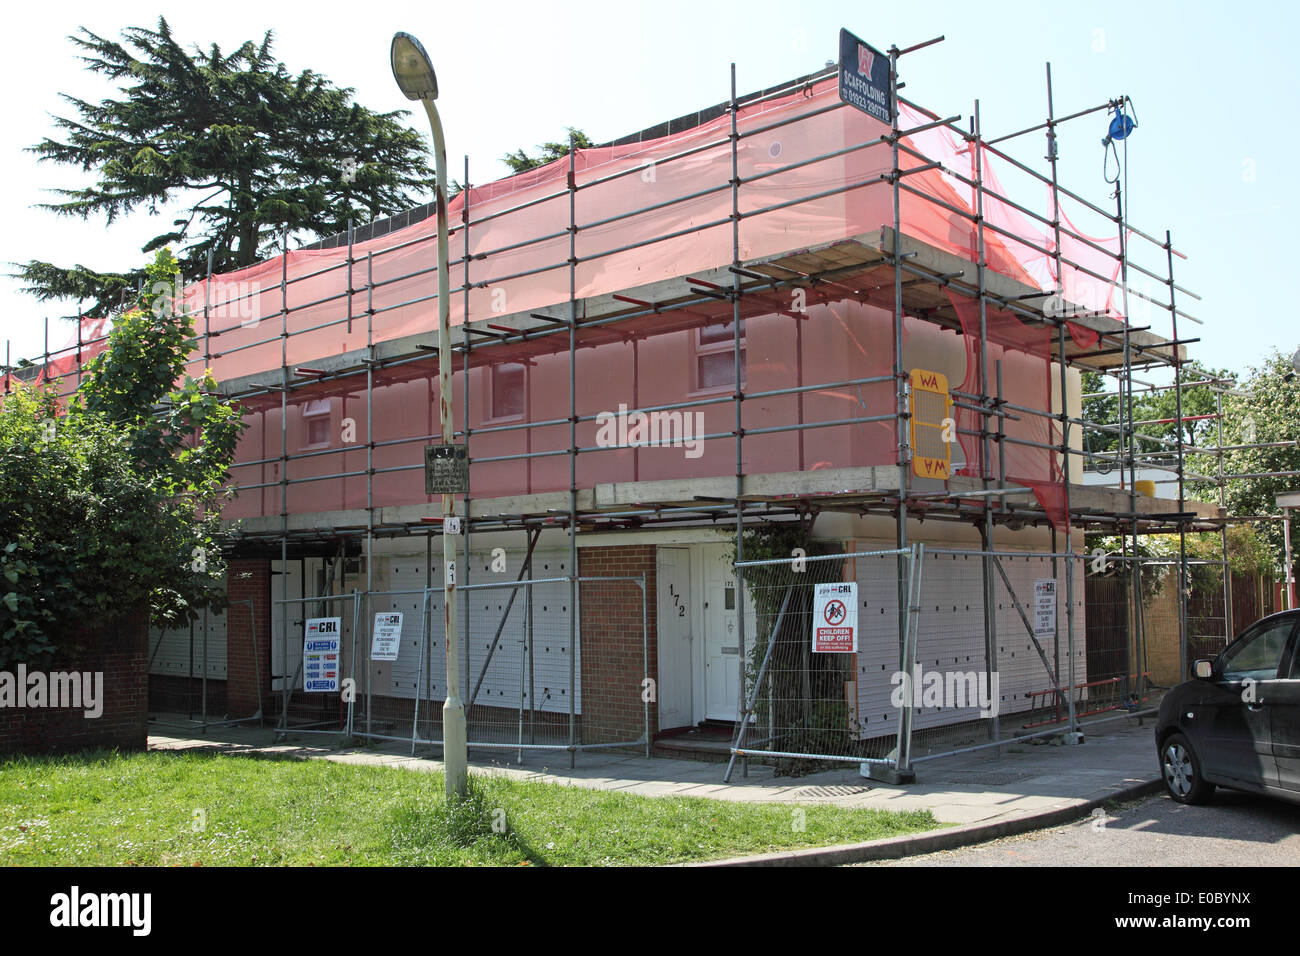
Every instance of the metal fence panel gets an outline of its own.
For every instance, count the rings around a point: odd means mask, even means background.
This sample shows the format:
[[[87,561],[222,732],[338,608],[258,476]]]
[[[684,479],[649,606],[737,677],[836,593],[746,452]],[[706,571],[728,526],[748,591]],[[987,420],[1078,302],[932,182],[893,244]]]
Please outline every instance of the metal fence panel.
[[[572,604],[568,576],[474,582],[457,588],[465,675],[462,688],[469,748],[523,752],[532,749],[577,751],[593,747],[648,745],[648,708],[641,691],[648,650],[644,578],[586,576],[577,580],[578,606]],[[353,727],[357,737],[409,741],[413,753],[418,747],[442,745],[442,706],[447,688],[442,585],[414,590],[372,592],[358,668],[370,675]],[[403,612],[398,658],[390,662],[370,660],[375,614],[394,610]],[[567,560],[542,560],[535,557],[534,568],[552,575],[568,571]],[[589,704],[582,688],[589,672],[596,675],[597,695]],[[598,647],[589,663],[581,652],[584,635]],[[571,647],[571,620],[578,641]],[[619,676],[606,679],[604,671],[612,669]],[[583,617],[588,606],[594,616]]]
[[[283,677],[273,682],[273,696],[278,708],[277,732],[282,736],[290,733],[346,734],[355,710],[356,664],[360,639],[363,592],[354,591],[347,594],[327,594],[307,597],[272,600],[272,608],[278,610],[279,634],[271,634],[273,650],[278,645]],[[306,692],[303,685],[303,651],[306,621],[318,617],[339,617],[341,625],[338,690],[329,692]]]
[[[858,760],[873,772],[886,765],[905,775],[913,762],[1076,731],[1103,721],[1152,715],[1162,689],[1183,679],[1192,658],[1219,652],[1229,636],[1221,564],[1190,562],[1185,592],[1179,593],[1177,562],[1109,555],[944,549],[915,545],[907,551],[863,552],[796,560],[742,562],[736,566],[755,614],[743,715],[732,750],[733,758],[766,758],[788,772],[800,772],[799,762]],[[817,585],[857,582],[858,646],[854,654],[818,654],[812,646]],[[898,606],[900,570],[909,599],[901,615]],[[1180,642],[1180,617],[1186,621],[1187,642]]]
[[[798,773],[819,762],[899,763],[899,705],[891,699],[889,680],[900,671],[902,630],[898,610],[899,561],[912,561],[910,550],[847,553],[740,563],[735,568],[744,585],[746,606],[753,608],[753,632],[748,641],[743,714],[732,749],[733,757],[770,759],[787,772]],[[857,650],[830,651],[813,646],[818,622],[818,585],[856,584]]]

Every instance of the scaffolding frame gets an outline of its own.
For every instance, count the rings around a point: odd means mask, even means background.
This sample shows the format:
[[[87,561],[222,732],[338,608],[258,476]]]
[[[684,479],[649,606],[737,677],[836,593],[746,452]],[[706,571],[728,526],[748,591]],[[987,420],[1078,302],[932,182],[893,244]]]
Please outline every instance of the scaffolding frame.
[[[899,640],[900,664],[904,658],[909,585],[906,556],[909,517],[978,522],[983,551],[996,549],[996,528],[1009,524],[1040,523],[1048,519],[1044,510],[1008,500],[1024,488],[1008,488],[1004,449],[1010,445],[1032,446],[1059,456],[1065,499],[1064,511],[1072,528],[1109,530],[1120,535],[1135,554],[1143,534],[1178,533],[1181,541],[1180,581],[1187,582],[1186,535],[1195,530],[1219,530],[1227,569],[1227,537],[1225,524],[1187,510],[1183,455],[1214,450],[1218,459],[1217,480],[1223,505],[1225,482],[1236,476],[1224,473],[1223,455],[1231,447],[1223,445],[1221,394],[1218,449],[1188,449],[1180,432],[1173,445],[1155,440],[1174,455],[1178,489],[1178,513],[1161,515],[1141,512],[1135,482],[1137,464],[1144,456],[1137,443],[1152,439],[1137,430],[1146,423],[1133,421],[1134,372],[1161,366],[1172,369],[1181,424],[1184,348],[1198,339],[1179,339],[1179,319],[1200,324],[1200,320],[1184,311],[1179,297],[1200,298],[1175,281],[1174,260],[1187,257],[1174,246],[1168,230],[1161,241],[1129,224],[1122,192],[1117,183],[1115,210],[1107,210],[1059,183],[1057,129],[1067,122],[1105,110],[1124,107],[1125,96],[1059,117],[1055,111],[1050,63],[1046,75],[1047,108],[1045,122],[990,139],[983,134],[979,99],[975,101],[969,130],[961,128],[962,116],[940,116],[900,95],[899,62],[903,57],[942,41],[942,36],[905,48],[889,47],[891,120],[888,135],[741,178],[738,155],[742,140],[831,110],[853,109],[842,102],[741,132],[738,121],[741,110],[809,89],[836,71],[826,69],[759,93],[738,97],[735,64],[730,65],[730,98],[721,106],[730,116],[729,133],[656,160],[661,167],[724,144],[730,149],[730,179],[703,192],[730,191],[730,215],[626,246],[578,257],[576,248],[580,232],[699,196],[695,193],[581,225],[576,217],[579,192],[639,171],[634,167],[578,183],[575,164],[576,148],[571,135],[566,186],[523,203],[476,218],[472,216],[469,157],[464,160],[465,198],[459,224],[449,229],[449,240],[461,232],[463,255],[452,263],[463,269],[463,282],[450,293],[463,295],[462,342],[452,350],[461,352],[460,374],[467,383],[473,355],[498,347],[545,340],[555,353],[568,352],[568,416],[539,421],[471,426],[470,389],[464,388],[463,426],[455,432],[455,439],[471,445],[474,436],[568,425],[567,448],[494,456],[471,458],[471,462],[526,461],[564,455],[568,462],[568,508],[539,513],[471,515],[472,491],[465,496],[465,516],[461,523],[464,554],[469,554],[474,534],[513,530],[564,529],[568,540],[571,646],[577,646],[578,535],[627,528],[684,527],[729,521],[734,524],[735,562],[744,563],[744,530],[756,520],[805,518],[825,510],[893,517],[896,548],[899,552]],[[372,560],[377,538],[424,535],[429,546],[434,536],[442,534],[441,517],[428,517],[413,521],[377,523],[374,487],[376,475],[423,468],[421,463],[375,468],[375,448],[428,443],[441,437],[433,432],[375,442],[373,427],[376,372],[429,361],[439,350],[421,343],[416,354],[381,355],[375,332],[375,316],[389,310],[434,300],[436,293],[377,308],[374,298],[376,287],[437,272],[428,266],[378,284],[374,277],[375,258],[436,240],[435,235],[403,240],[359,258],[353,255],[356,227],[349,221],[346,233],[324,243],[348,246],[345,260],[291,279],[287,269],[288,233],[281,237],[280,306],[275,314],[257,317],[258,324],[279,316],[278,333],[213,354],[213,344],[226,330],[213,330],[210,311],[235,304],[260,294],[252,291],[214,304],[207,295],[213,277],[210,258],[202,314],[202,358],[187,363],[187,370],[200,362],[207,369],[214,357],[280,342],[279,383],[260,383],[235,391],[221,390],[220,397],[234,401],[279,395],[280,454],[236,463],[237,467],[277,465],[279,480],[239,484],[240,491],[279,490],[280,518],[278,533],[240,536],[230,544],[235,550],[246,544],[278,545],[282,568],[288,564],[291,542],[297,547],[332,547],[335,542],[362,541],[366,576],[364,596],[373,591]],[[577,413],[576,374],[579,332],[601,327],[635,343],[656,333],[624,329],[635,320],[669,311],[689,314],[692,307],[729,302],[733,341],[733,393],[635,408],[636,412],[675,411],[730,403],[734,410],[734,429],[700,436],[702,440],[733,440],[736,468],[734,497],[683,504],[630,504],[610,509],[580,509],[577,473],[577,455],[604,452],[602,446],[579,447],[577,426],[598,416]],[[845,381],[805,383],[800,362],[797,385],[746,393],[742,363],[743,302],[773,298],[782,292],[819,283],[832,287],[882,265],[890,274],[890,292],[884,305],[893,312],[892,367],[889,376],[867,376]],[[978,413],[980,429],[959,429],[961,433],[978,439],[982,450],[978,492],[925,492],[912,489],[908,374],[903,364],[903,324],[908,312],[908,291],[921,285],[951,291],[975,302],[979,312],[979,356],[980,394],[953,392],[957,405]],[[846,494],[804,494],[765,498],[747,493],[743,453],[745,436],[796,431],[801,439],[807,429],[892,421],[897,435],[897,490],[892,493]],[[882,226],[876,260],[804,274],[784,266],[746,261],[741,254],[742,222],[826,195],[873,188],[887,187],[892,195],[893,229]],[[730,225],[732,249],[729,286],[686,275],[690,295],[667,302],[648,301],[616,294],[612,297],[628,307],[611,314],[580,320],[577,281],[579,264],[693,232]],[[294,391],[329,382],[354,382],[364,376],[366,437],[364,469],[290,478],[290,462],[316,456],[343,455],[359,450],[359,444],[290,454],[287,429],[289,398]],[[1039,409],[1013,404],[1003,397],[1001,362],[995,363],[990,376],[987,319],[990,306],[1055,332],[1056,352],[1045,359],[1059,367],[1060,410]],[[1125,319],[1119,329],[1099,330],[1096,347],[1067,349],[1067,319],[1046,309],[1043,299],[1064,297],[1063,266],[1112,286],[1114,281],[1067,257],[1062,250],[1063,237],[1116,258]],[[741,190],[747,183],[820,161],[884,145],[892,158],[889,170],[879,177],[846,184],[825,194],[813,194],[746,211],[741,208]],[[938,204],[972,230],[977,240],[976,260],[960,273],[937,273],[916,262],[904,229],[902,209],[904,194]],[[568,301],[527,315],[539,324],[517,327],[497,324],[475,327],[470,310],[470,291],[554,270],[567,270]],[[1128,510],[1104,511],[1071,504],[1071,479],[1075,459],[1083,464],[1099,456],[1072,446],[1072,436],[1093,428],[1112,430],[1120,438],[1115,460],[1127,473]],[[289,528],[289,488],[292,483],[365,478],[366,500],[364,527],[333,527],[327,532]],[[1013,300],[991,289],[984,245],[989,234],[1011,240],[1053,260],[1057,287]],[[470,254],[469,227],[552,200],[567,200],[568,220],[564,229],[476,254]],[[331,371],[291,365],[288,361],[290,336],[345,324],[350,331],[363,314],[366,325],[364,356],[358,363]],[[852,419],[804,422],[803,397],[830,388],[884,383],[894,382],[894,409],[889,412]],[[1120,418],[1115,425],[1089,421],[1082,405],[1078,416],[1069,413],[1068,367],[1099,369],[1117,380]],[[289,331],[289,287],[294,283],[335,270],[344,270],[345,288],[337,294],[295,307],[299,309],[339,302],[341,315],[311,327]],[[982,159],[987,153],[1012,166],[1049,190],[1052,215],[1043,216],[992,190],[986,181]],[[493,254],[567,237],[567,257],[550,265],[493,276],[490,266],[474,267],[475,282],[469,281],[472,262],[491,262]],[[910,146],[906,137],[931,128],[946,130],[966,143],[974,160],[970,176],[946,167]],[[1061,199],[1065,197],[1112,223],[1119,236],[1118,256],[1062,222]],[[745,429],[743,416],[744,402],[778,396],[795,396],[800,405],[796,424]],[[1051,230],[1052,246],[1044,248],[985,219],[985,204],[989,199],[1013,208]],[[910,185],[908,178],[937,167],[971,190],[976,204],[973,210],[948,204]],[[1171,338],[1135,340],[1135,335],[1150,327],[1134,328],[1129,319],[1129,297],[1134,297],[1169,315]],[[1000,144],[1033,132],[1046,132],[1049,172],[1045,174],[1014,158]],[[1005,423],[1034,415],[1060,427],[1061,442],[1040,443],[1006,433]],[[49,349],[47,318],[44,361],[35,374],[11,367],[6,344],[5,393],[9,393],[12,377],[50,379],[51,364],[62,355]],[[740,708],[744,709],[746,678],[744,588],[738,589]],[[1163,274],[1132,260],[1131,247],[1135,239],[1162,256]],[[1130,269],[1166,289],[1165,302],[1129,288]],[[107,342],[107,335],[85,340],[78,322],[74,364],[79,386],[85,350]],[[1179,588],[1180,646],[1185,656],[1187,638],[1184,587]],[[902,104],[928,119],[910,130],[901,127]],[[1073,571],[1066,575],[1067,627],[1074,628]],[[996,652],[996,627],[991,616],[986,615],[985,637],[991,651]],[[994,569],[986,559],[984,571],[985,594],[992,594]],[[839,286],[846,293],[866,302],[867,292],[850,284]],[[287,576],[282,576],[278,604],[289,603]],[[1070,545],[1060,550],[1055,526],[1051,528],[1051,551],[1074,551]],[[991,446],[998,447],[999,473],[990,471]],[[1071,694],[1068,723],[1072,733],[1077,726]],[[470,682],[468,654],[462,655],[465,687]],[[1119,357],[1109,364],[1088,365],[1103,356]],[[801,322],[794,320],[796,349],[801,339]],[[576,717],[571,696],[569,717],[571,736]],[[1075,687],[1074,659],[1065,686]],[[1132,577],[1133,596],[1140,596],[1136,569]],[[357,309],[357,297],[364,292],[364,309]],[[1232,589],[1225,583],[1229,609]],[[466,561],[465,585],[471,584]],[[570,766],[576,748],[569,746]],[[205,694],[203,722],[207,724]],[[718,324],[716,316],[704,323]],[[365,284],[358,288],[361,271]]]

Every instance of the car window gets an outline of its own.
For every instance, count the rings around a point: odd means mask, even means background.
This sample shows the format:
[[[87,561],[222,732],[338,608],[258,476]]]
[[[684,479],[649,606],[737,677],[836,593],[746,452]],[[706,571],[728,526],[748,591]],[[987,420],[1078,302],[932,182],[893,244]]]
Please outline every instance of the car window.
[[[1287,618],[1266,624],[1225,650],[1220,662],[1220,676],[1227,680],[1267,680],[1276,678],[1288,640],[1295,623],[1294,619]]]

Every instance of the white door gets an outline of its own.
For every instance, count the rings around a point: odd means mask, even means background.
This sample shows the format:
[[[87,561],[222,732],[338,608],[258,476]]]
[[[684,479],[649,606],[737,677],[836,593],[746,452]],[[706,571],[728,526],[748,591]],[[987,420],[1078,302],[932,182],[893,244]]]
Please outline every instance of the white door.
[[[734,571],[730,563],[728,550],[725,546],[704,548],[704,612],[705,646],[704,650],[706,703],[705,718],[735,721],[738,715],[740,676],[740,656],[736,585]]]
[[[659,547],[657,551],[656,580],[657,584],[658,656],[657,697],[660,730],[690,726],[695,723],[693,716],[693,682],[692,625],[694,616],[690,601],[690,549],[683,547]]]
[[[303,587],[300,562],[292,559],[283,569],[279,561],[272,561],[271,592],[271,666],[272,690],[283,691],[286,683],[292,681],[296,673],[299,681],[291,686],[292,690],[301,689],[301,674],[297,673],[302,662],[303,644],[303,602],[291,600],[289,604],[279,603],[283,595],[280,572],[287,574],[287,594],[290,599],[302,597]],[[287,614],[287,635],[280,629]]]

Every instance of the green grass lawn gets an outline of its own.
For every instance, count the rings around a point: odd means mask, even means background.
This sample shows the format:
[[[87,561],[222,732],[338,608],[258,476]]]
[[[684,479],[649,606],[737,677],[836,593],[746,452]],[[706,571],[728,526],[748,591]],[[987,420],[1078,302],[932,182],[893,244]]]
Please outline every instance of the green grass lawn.
[[[655,798],[512,780],[497,776],[472,776],[472,797],[450,806],[443,800],[443,776],[397,768],[193,753],[156,752],[0,761],[0,865],[609,865],[660,864],[864,840],[932,829],[938,825],[928,811],[899,813],[809,805],[747,804],[692,798]]]

